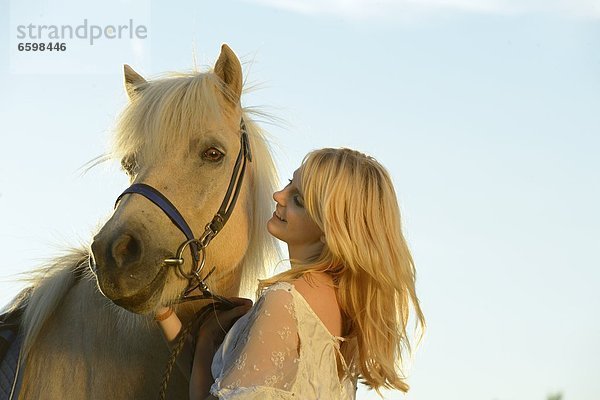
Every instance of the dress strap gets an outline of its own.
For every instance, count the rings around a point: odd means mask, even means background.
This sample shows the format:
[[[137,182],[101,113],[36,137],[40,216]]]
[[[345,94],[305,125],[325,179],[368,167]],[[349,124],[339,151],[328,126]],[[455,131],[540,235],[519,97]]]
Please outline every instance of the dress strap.
[[[343,368],[344,368],[345,373],[348,374],[350,373],[348,366],[342,354],[340,349],[341,345],[340,343],[346,341],[346,339],[342,337],[334,336],[332,336],[335,350],[338,355]]]

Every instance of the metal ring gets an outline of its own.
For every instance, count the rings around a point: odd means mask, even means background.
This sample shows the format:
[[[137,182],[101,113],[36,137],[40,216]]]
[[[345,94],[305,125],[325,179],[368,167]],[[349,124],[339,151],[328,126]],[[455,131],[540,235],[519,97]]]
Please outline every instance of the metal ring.
[[[203,268],[205,264],[206,258],[205,248],[201,244],[198,239],[189,239],[181,244],[178,249],[176,254],[176,258],[164,260],[167,265],[176,265],[179,273],[182,277],[189,280],[196,279],[200,279],[199,275]],[[195,242],[198,246],[198,252],[200,256],[198,261],[193,260],[193,265],[190,273],[185,272],[183,268],[185,259],[182,257],[184,252],[189,245]]]

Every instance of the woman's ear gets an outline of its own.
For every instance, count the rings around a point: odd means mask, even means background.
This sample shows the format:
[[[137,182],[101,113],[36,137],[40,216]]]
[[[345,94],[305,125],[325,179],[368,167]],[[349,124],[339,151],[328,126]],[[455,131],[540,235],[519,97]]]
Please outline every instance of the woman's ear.
[[[320,236],[320,241],[324,244],[326,244],[325,236],[324,234]]]

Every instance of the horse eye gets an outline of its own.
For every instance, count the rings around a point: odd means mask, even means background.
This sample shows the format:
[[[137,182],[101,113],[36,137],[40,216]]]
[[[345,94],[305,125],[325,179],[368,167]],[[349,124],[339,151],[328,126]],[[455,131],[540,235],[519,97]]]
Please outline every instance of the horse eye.
[[[224,153],[217,149],[213,147],[210,148],[203,152],[203,158],[209,161],[215,162],[219,161],[224,157]]]

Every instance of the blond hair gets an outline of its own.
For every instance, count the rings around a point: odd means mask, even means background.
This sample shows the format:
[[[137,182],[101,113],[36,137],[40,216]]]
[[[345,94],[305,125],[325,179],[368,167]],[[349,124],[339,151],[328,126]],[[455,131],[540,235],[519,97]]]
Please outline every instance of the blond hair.
[[[344,334],[348,340],[342,347],[344,358],[353,362],[364,383],[378,391],[382,388],[397,389],[406,392],[409,388],[405,381],[402,362],[405,351],[412,352],[407,332],[407,327],[411,305],[415,313],[415,324],[423,334],[425,322],[415,290],[415,269],[412,257],[401,229],[400,214],[397,199],[390,176],[383,166],[374,159],[354,150],[325,148],[311,152],[304,159],[300,168],[300,184],[307,213],[324,234],[325,246],[317,259],[305,263],[292,261],[294,268],[267,280],[260,281],[259,291],[278,281],[296,279],[310,272],[323,271],[331,274],[338,289],[338,300],[345,319]]]

